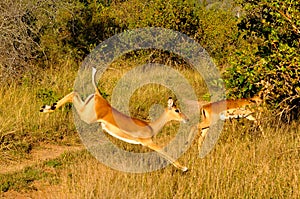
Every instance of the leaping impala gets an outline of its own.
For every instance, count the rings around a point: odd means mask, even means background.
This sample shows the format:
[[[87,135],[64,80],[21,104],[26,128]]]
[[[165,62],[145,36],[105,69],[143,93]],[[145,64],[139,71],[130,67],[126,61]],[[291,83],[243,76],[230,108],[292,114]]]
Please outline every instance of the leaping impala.
[[[218,118],[222,120],[231,119],[236,119],[245,118],[249,120],[254,122],[259,128],[263,136],[265,136],[264,132],[262,128],[258,123],[257,119],[253,115],[255,112],[255,110],[262,102],[260,95],[250,98],[239,99],[233,100],[224,100],[216,102],[208,103],[204,104],[203,101],[197,102],[200,108],[201,118],[201,122],[197,125],[192,128],[189,136],[188,141],[189,142],[191,141],[195,131],[199,130],[201,133],[199,139],[198,144],[199,150],[207,134],[209,128],[212,124],[214,118]],[[193,103],[191,100],[187,103]]]
[[[92,82],[95,89],[95,93],[88,96],[86,100],[83,102],[78,93],[73,91],[51,106],[47,105],[42,106],[39,112],[52,112],[63,105],[68,102],[72,102],[81,120],[89,124],[97,122],[101,122],[102,129],[114,137],[131,144],[140,144],[149,148],[159,153],[163,157],[172,163],[174,166],[183,171],[187,171],[187,167],[183,166],[177,161],[164,152],[162,148],[154,143],[152,139],[163,127],[168,122],[172,120],[186,122],[190,119],[178,109],[171,98],[168,99],[168,106],[157,120],[149,123],[135,118],[130,117],[120,112],[111,106],[101,95],[95,83],[95,75],[97,71],[94,67],[92,70]]]

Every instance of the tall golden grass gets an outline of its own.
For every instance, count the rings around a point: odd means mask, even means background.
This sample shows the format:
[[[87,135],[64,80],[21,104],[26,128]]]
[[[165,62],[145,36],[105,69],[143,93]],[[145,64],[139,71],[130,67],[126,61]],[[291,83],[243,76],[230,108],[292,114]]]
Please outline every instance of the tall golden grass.
[[[204,158],[199,159],[196,140],[189,149],[178,161],[190,168],[187,173],[183,173],[170,166],[158,171],[140,174],[125,173],[108,168],[99,162],[87,152],[73,153],[70,159],[65,153],[59,158],[54,160],[55,164],[43,163],[32,165],[33,169],[45,174],[35,179],[26,181],[29,186],[17,187],[11,186],[0,193],[0,197],[9,197],[10,192],[14,190],[25,196],[36,198],[254,198],[300,198],[300,176],[300,147],[299,122],[288,124],[277,123],[274,116],[265,114],[268,119],[262,125],[267,136],[264,138],[253,128],[251,122],[243,121],[226,122],[220,138],[212,152]],[[41,78],[39,82],[33,82],[24,86],[12,85],[0,88],[1,99],[0,112],[1,163],[8,166],[24,159],[29,158],[31,149],[47,143],[72,145],[80,142],[73,121],[71,111],[67,108],[48,115],[41,115],[38,110],[43,103],[48,103],[47,97],[54,99],[60,98],[72,90],[73,82],[75,78],[76,70],[66,66],[62,66],[60,71],[50,70],[41,72]],[[131,114],[142,119],[148,119],[149,108],[153,102],[165,103],[165,97],[173,93],[168,90],[151,85],[136,92],[131,99]],[[127,71],[119,68],[108,70],[101,79],[99,86],[105,93],[110,94],[117,80]],[[185,69],[182,73],[194,83],[199,97],[206,93],[205,85],[199,77]],[[168,125],[157,136],[153,141],[166,144],[176,132],[176,128]],[[27,173],[23,170],[0,176],[1,183],[12,179],[16,181]],[[135,151],[143,150],[142,146],[134,146],[113,140],[126,150]],[[50,96],[43,97],[37,94],[42,90]],[[123,65],[131,66],[124,62]]]
[[[52,70],[44,71],[40,71],[39,77],[37,81],[32,81],[27,79],[21,80],[22,85],[17,83],[9,85],[0,85],[0,92],[1,97],[0,104],[0,151],[2,155],[0,162],[0,164],[6,164],[11,161],[15,163],[19,159],[29,154],[32,148],[37,146],[41,143],[46,143],[67,144],[74,143],[79,141],[78,137],[74,136],[76,134],[74,126],[72,123],[72,113],[66,109],[57,113],[57,115],[42,115],[38,112],[43,103],[48,103],[63,96],[64,94],[72,89],[75,73],[74,69],[68,70],[69,66],[63,66],[60,71]]]
[[[241,136],[239,130],[231,131],[225,131],[222,135],[220,140],[213,151],[203,159],[199,159],[196,143],[192,145],[188,152],[181,157],[180,161],[187,165],[189,169],[188,173],[183,173],[170,166],[164,169],[155,172],[139,174],[125,173],[113,170],[104,166],[88,154],[78,156],[73,160],[72,164],[65,167],[58,175],[61,180],[58,186],[49,187],[43,191],[39,193],[39,197],[48,198],[154,198],[267,198],[299,198],[300,193],[299,180],[299,171],[300,167],[299,158],[299,126],[295,125],[289,126],[285,125],[277,129],[272,126],[266,130],[267,138],[253,138],[249,135]]]

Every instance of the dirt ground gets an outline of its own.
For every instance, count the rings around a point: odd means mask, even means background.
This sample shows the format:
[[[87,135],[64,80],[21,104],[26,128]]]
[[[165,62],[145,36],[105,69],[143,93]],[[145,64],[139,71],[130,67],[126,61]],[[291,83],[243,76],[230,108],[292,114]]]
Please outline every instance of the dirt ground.
[[[68,146],[48,145],[44,145],[38,148],[34,149],[33,149],[29,155],[29,158],[21,160],[17,162],[12,162],[5,164],[0,164],[0,174],[9,173],[21,170],[25,168],[26,167],[37,164],[46,160],[58,158],[57,157],[66,152],[70,152],[79,150],[84,149],[84,146],[80,145],[76,146]]]
[[[22,170],[26,167],[40,163],[44,161],[54,159],[58,157],[62,154],[66,152],[71,152],[80,150],[84,149],[84,145],[72,146],[68,146],[48,145],[44,145],[40,147],[32,150],[27,159],[16,162],[11,163],[3,164],[0,165],[0,173],[2,174],[6,173],[10,173]],[[38,191],[37,192],[29,193],[20,193],[16,191],[12,190],[0,194],[0,199],[25,199],[40,198]],[[42,190],[55,191],[55,186],[50,186],[48,187],[43,187]],[[59,190],[58,188],[56,191]],[[52,190],[47,190],[50,189]]]

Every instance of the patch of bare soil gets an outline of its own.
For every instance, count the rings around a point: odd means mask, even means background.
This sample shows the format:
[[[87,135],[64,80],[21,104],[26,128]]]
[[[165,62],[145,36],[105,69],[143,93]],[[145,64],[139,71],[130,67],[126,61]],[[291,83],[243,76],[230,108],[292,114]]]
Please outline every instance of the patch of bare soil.
[[[44,145],[40,147],[32,150],[29,156],[29,158],[21,160],[20,161],[7,164],[0,164],[0,174],[9,173],[19,171],[25,168],[26,167],[37,164],[50,159],[54,159],[58,157],[62,154],[66,152],[69,152],[76,151],[84,149],[84,145],[72,146],[68,146],[48,145]]]
[[[31,198],[30,196],[26,196],[22,194],[12,190],[13,191],[9,191],[0,195],[0,198],[11,199],[31,199]]]

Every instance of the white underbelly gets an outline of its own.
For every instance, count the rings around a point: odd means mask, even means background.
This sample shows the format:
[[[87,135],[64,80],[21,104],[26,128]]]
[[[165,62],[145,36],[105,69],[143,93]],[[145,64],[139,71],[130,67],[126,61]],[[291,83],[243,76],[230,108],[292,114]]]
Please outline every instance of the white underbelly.
[[[108,129],[107,129],[105,124],[103,123],[101,123],[102,129],[106,131],[107,133],[116,138],[125,142],[132,144],[141,144],[141,143],[134,140],[129,139],[121,137],[112,132]]]
[[[245,118],[252,114],[252,112],[251,111],[244,108],[238,108],[234,109],[229,109],[225,111],[222,111],[220,114],[220,119],[223,120],[230,119],[234,119]]]

